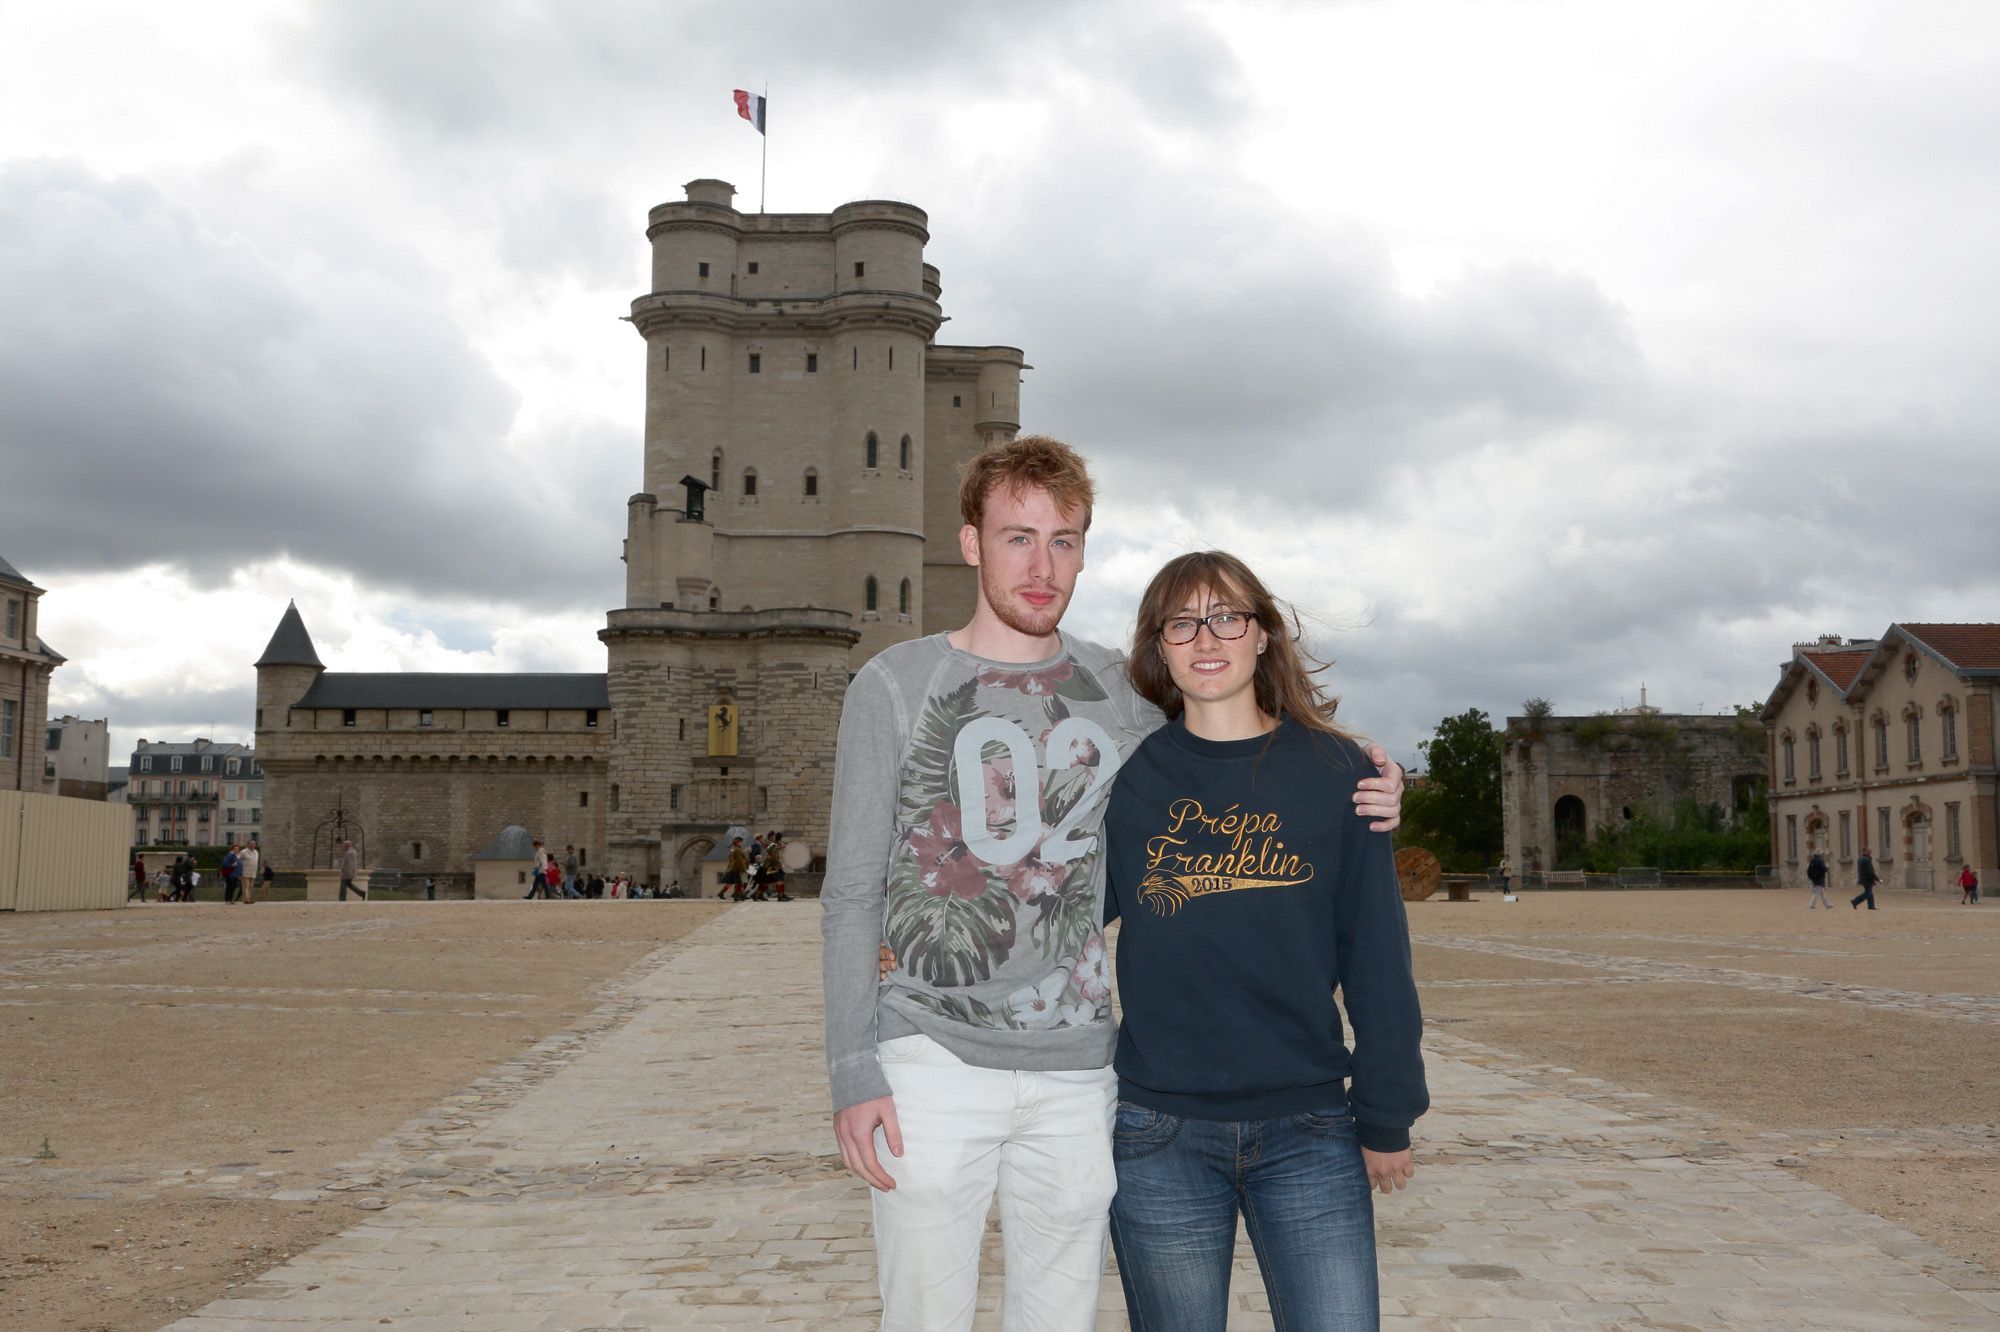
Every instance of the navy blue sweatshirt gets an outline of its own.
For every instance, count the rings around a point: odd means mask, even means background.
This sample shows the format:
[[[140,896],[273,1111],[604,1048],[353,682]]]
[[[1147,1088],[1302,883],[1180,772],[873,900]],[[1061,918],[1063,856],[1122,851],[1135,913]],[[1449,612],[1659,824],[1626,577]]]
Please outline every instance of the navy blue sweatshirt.
[[[1374,773],[1359,745],[1284,721],[1267,737],[1215,742],[1193,735],[1178,718],[1145,739],[1116,776],[1106,820],[1108,850],[1107,919],[1121,918],[1116,975],[1123,1016],[1114,1060],[1123,1098],[1178,1117],[1256,1121],[1349,1104],[1362,1146],[1387,1153],[1409,1147],[1409,1127],[1429,1104],[1420,1050],[1421,1024],[1406,922],[1388,834],[1373,832],[1351,811],[1357,781]],[[1336,986],[1354,1031],[1351,1051],[1345,1040]]]

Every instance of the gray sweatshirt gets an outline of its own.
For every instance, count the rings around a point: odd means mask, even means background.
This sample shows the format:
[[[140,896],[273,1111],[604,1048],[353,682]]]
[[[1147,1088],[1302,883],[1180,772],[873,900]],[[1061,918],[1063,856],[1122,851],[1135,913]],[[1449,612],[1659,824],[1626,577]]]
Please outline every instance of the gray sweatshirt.
[[[974,1066],[1028,1070],[1095,1069],[1109,1064],[1115,1035],[1102,927],[1104,873],[1102,823],[1111,784],[1124,757],[1163,720],[1129,685],[1121,653],[1066,636],[1056,656],[1031,664],[992,662],[961,651],[937,635],[888,647],[865,665],[848,688],[840,722],[827,872],[822,889],[827,1054],[834,1110],[890,1093],[875,1053],[878,1042],[921,1032]],[[885,941],[897,952],[900,968],[878,984],[878,945]]]

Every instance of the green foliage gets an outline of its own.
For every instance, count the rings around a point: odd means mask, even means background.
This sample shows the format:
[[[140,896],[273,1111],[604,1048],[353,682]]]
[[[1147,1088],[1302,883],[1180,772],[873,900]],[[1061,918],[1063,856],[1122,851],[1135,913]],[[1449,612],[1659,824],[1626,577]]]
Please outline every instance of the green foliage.
[[[1501,737],[1483,711],[1475,708],[1441,721],[1432,739],[1420,745],[1426,768],[1426,781],[1404,794],[1402,827],[1397,834],[1398,845],[1422,847],[1437,856],[1445,871],[1478,872],[1498,862],[1504,843],[1501,801]]]
[[[1752,800],[1747,810],[1731,825],[1721,807],[1684,796],[1664,815],[1649,805],[1638,807],[1632,820],[1607,821],[1573,859],[1559,858],[1557,868],[1580,868],[1599,873],[1614,873],[1623,866],[1648,866],[1664,870],[1749,873],[1769,859],[1768,808],[1761,793]]]

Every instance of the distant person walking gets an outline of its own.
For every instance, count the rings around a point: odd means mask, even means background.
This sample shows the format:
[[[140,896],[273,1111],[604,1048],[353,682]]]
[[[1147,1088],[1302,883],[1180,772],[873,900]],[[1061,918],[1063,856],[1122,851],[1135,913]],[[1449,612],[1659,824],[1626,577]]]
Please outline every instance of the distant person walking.
[[[256,902],[261,870],[261,853],[256,843],[252,842],[242,848],[239,855],[240,900],[245,903]]]
[[[1971,865],[1967,864],[1962,869],[1959,879],[1959,885],[1962,891],[1961,904],[1977,904],[1979,900],[1979,879]]]
[[[1814,851],[1809,860],[1806,872],[1811,889],[1811,896],[1809,900],[1809,910],[1822,906],[1832,909],[1826,894],[1828,868],[1822,854]]]
[[[128,891],[128,901],[134,889],[142,903],[145,899],[148,880],[143,856],[135,855],[131,865],[131,887]]]
[[[359,899],[366,901],[367,891],[356,884],[359,869],[358,854],[351,840],[344,840],[338,862],[340,875],[339,900],[344,902],[351,890]]]
[[[223,900],[225,904],[234,904],[240,889],[240,862],[237,847],[232,845],[227,848],[219,867],[219,871],[223,887]]]
[[[748,870],[748,856],[741,837],[732,838],[731,848],[722,875],[722,890],[717,896],[726,898],[732,896],[737,901],[744,901],[744,878]]]
[[[1503,896],[1511,894],[1511,863],[1509,858],[1503,855],[1498,865],[1497,869],[1500,880]]]
[[[1857,879],[1861,889],[1860,893],[1850,901],[1850,906],[1857,909],[1864,900],[1870,911],[1876,910],[1874,895],[1874,887],[1880,881],[1870,854],[1864,850],[1859,857],[1857,864]]]

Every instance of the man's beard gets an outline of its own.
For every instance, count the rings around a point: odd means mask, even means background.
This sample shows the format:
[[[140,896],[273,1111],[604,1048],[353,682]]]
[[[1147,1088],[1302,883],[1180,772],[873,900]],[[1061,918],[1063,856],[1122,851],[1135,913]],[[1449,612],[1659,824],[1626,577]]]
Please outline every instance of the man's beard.
[[[1006,589],[997,589],[986,580],[986,569],[981,567],[981,580],[987,603],[1001,623],[1016,632],[1033,637],[1047,636],[1055,630],[1067,605],[1067,598],[1057,591],[1057,600],[1044,610],[1037,610],[1018,603],[1010,596],[1005,595]]]

